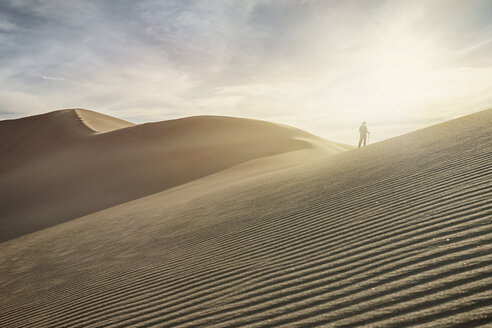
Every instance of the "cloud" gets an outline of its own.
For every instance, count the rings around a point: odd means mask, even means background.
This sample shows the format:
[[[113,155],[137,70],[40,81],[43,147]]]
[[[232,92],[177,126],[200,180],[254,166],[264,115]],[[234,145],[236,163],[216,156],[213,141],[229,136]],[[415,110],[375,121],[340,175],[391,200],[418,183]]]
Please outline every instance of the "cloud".
[[[351,132],[363,118],[382,130],[381,139],[406,130],[491,106],[492,68],[492,3],[484,0],[469,2],[453,0],[431,1],[320,1],[282,0],[141,1],[8,0],[0,2],[0,81],[2,85],[1,118],[17,117],[59,108],[84,107],[139,122],[160,120],[188,115],[215,114],[258,118],[292,124],[329,138],[349,142]],[[391,131],[387,127],[390,122],[397,128]]]
[[[43,75],[42,78],[45,80],[59,81],[63,81],[66,79],[59,77],[48,77]]]

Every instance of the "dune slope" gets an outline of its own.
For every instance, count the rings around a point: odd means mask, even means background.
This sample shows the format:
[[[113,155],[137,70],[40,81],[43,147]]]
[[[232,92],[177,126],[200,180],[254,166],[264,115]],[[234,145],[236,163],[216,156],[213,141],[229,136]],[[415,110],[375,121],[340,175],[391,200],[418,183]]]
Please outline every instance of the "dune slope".
[[[84,109],[75,109],[74,111],[80,119],[86,126],[92,130],[97,133],[103,133],[112,131],[132,126],[136,124],[113,117],[96,112]]]
[[[325,141],[300,130],[260,121],[225,117],[195,117],[149,124],[137,125],[88,110],[77,109],[57,111],[42,115],[0,122],[0,225],[0,242],[96,211],[167,189],[253,159],[307,148],[320,147],[329,152],[336,153],[346,150],[343,146]]]
[[[0,325],[7,327],[198,327],[312,327],[316,326],[343,327],[379,326],[390,327],[484,327],[492,323],[492,130],[492,109],[359,149],[271,170],[256,164],[253,169],[241,165],[175,188],[111,208],[3,243],[0,261],[0,279],[2,292]],[[192,200],[180,204],[183,194],[194,194]],[[206,190],[216,183],[220,188]]]

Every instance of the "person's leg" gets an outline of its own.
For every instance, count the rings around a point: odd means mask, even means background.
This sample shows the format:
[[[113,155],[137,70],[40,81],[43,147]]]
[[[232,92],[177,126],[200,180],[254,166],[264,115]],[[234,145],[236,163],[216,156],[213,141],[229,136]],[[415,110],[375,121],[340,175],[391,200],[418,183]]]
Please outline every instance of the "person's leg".
[[[358,147],[359,148],[360,148],[363,141],[363,136],[361,135],[359,140]]]
[[[364,144],[364,148],[366,146],[367,136],[368,135],[364,135],[363,140]]]

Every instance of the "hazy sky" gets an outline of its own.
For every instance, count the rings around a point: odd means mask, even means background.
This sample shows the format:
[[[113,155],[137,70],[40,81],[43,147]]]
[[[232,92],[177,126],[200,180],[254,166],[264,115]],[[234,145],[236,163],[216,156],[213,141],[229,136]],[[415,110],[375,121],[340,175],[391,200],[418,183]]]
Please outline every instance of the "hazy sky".
[[[83,107],[136,122],[157,121],[186,116],[209,114],[256,118],[289,124],[327,138],[353,144],[361,121],[368,121],[373,140],[378,140],[486,108],[492,107],[492,0],[430,0],[422,1],[336,0],[162,0],[158,1],[0,0],[0,119],[13,118],[64,108]]]

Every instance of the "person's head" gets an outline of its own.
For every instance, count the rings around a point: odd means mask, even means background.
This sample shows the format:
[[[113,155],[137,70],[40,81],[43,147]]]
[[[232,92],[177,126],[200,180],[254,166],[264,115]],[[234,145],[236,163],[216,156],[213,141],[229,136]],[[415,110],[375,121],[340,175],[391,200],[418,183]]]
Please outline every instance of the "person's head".
[[[363,120],[362,125],[366,125],[367,124],[365,120],[364,122]]]

